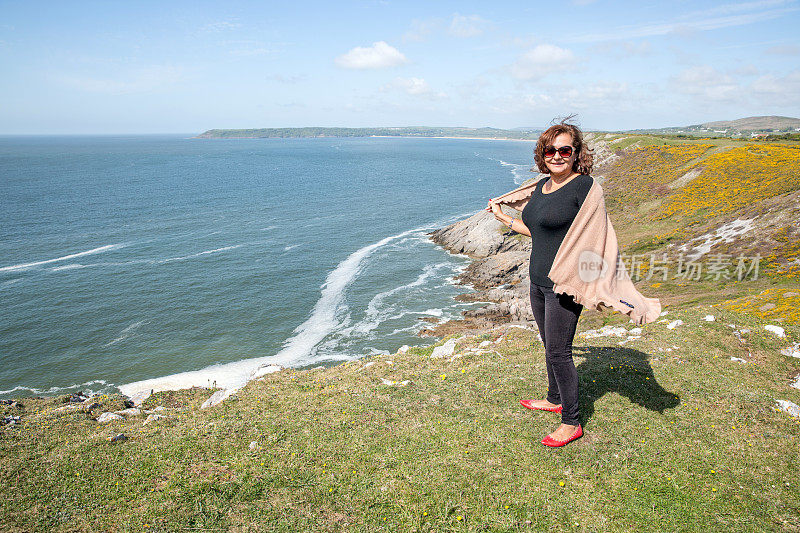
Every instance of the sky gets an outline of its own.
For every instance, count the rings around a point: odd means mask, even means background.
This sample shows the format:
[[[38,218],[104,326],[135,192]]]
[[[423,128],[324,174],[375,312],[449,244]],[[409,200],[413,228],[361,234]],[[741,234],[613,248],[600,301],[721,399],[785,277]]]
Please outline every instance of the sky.
[[[0,0],[0,134],[89,134],[198,133],[211,128],[437,126],[516,128],[546,126],[555,118],[577,113],[577,120],[585,129],[618,130],[686,125],[760,115],[800,116],[800,0],[710,1],[612,1],[596,0],[460,2],[403,0],[265,1],[16,1]]]

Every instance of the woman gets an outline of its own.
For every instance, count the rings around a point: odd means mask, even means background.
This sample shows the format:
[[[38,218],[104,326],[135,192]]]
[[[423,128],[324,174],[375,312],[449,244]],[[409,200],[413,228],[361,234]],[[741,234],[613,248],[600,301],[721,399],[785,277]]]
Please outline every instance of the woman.
[[[594,182],[590,175],[593,163],[592,152],[584,145],[582,132],[576,126],[562,122],[547,129],[538,140],[535,152],[535,161],[540,172],[549,176],[539,180],[529,192],[530,196],[519,220],[502,212],[499,201],[490,201],[489,206],[496,219],[518,233],[532,237],[532,251],[529,269],[531,306],[545,349],[548,389],[546,399],[522,400],[521,404],[526,408],[561,413],[562,424],[543,439],[541,443],[553,447],[562,446],[582,436],[583,432],[579,418],[578,391],[578,377],[572,356],[572,344],[582,307],[571,295],[554,292],[554,282],[548,276],[557,253]]]

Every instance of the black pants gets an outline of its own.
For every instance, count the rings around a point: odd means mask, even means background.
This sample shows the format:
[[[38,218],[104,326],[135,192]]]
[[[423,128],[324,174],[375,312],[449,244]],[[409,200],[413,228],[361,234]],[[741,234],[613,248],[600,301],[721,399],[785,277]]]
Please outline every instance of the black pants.
[[[554,293],[552,288],[543,287],[531,282],[530,294],[532,310],[545,348],[546,365],[548,377],[548,387],[547,400],[552,403],[562,405],[562,424],[579,425],[578,386],[578,377],[572,356],[572,344],[580,314],[584,306],[574,302],[572,296]]]

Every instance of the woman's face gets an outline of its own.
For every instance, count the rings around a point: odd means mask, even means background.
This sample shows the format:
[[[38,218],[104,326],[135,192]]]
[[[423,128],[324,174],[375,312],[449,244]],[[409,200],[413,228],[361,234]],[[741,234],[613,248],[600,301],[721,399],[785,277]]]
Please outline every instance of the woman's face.
[[[545,156],[545,163],[551,174],[556,176],[567,175],[571,173],[576,156],[575,148],[572,143],[572,136],[568,133],[561,133],[553,141],[552,146],[556,149],[556,153],[551,157]],[[563,147],[572,147],[572,153],[567,157],[562,156],[557,150]]]

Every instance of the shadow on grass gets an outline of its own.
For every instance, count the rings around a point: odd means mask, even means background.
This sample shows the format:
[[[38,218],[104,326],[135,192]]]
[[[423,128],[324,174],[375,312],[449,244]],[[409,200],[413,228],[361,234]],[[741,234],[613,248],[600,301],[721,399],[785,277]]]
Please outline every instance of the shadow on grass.
[[[591,347],[573,347],[573,354],[585,358],[577,366],[579,383],[581,419],[585,422],[591,418],[595,411],[594,402],[607,393],[614,392],[647,409],[663,414],[665,410],[676,407],[680,402],[678,394],[666,390],[657,382],[650,364],[648,354],[631,348]]]

